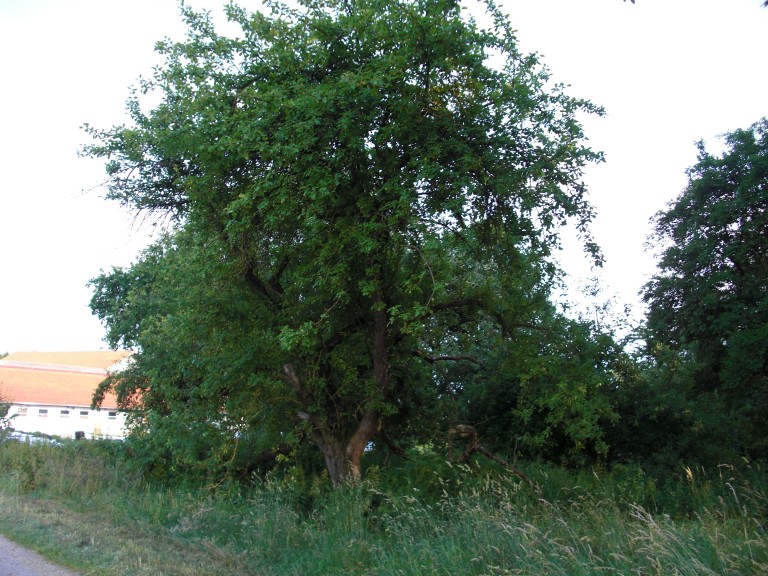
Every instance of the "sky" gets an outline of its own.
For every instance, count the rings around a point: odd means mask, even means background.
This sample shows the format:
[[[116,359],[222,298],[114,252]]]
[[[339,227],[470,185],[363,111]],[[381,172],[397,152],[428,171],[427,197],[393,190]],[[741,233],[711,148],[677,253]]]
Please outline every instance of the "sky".
[[[89,140],[81,128],[84,122],[103,129],[126,121],[123,107],[131,86],[160,62],[153,49],[156,40],[184,36],[177,0],[0,0],[0,352],[92,350],[105,349],[103,326],[90,313],[88,280],[115,266],[128,266],[152,238],[153,228],[104,198],[102,162],[79,157],[78,149]],[[637,293],[655,271],[655,256],[644,248],[652,227],[648,220],[681,192],[686,184],[686,169],[696,162],[695,142],[703,138],[713,152],[721,149],[718,134],[749,126],[768,113],[768,12],[759,0],[636,0],[636,5],[618,0],[496,0],[509,16],[523,52],[538,52],[556,81],[569,85],[568,93],[605,107],[606,117],[583,119],[590,146],[605,153],[606,162],[586,169],[584,179],[598,215],[591,229],[607,260],[601,271],[591,270],[573,239],[566,237],[563,261],[574,289],[593,275],[599,278],[604,295],[643,313]],[[193,0],[188,3],[220,15],[225,1]],[[241,0],[243,7],[257,9],[256,2]]]

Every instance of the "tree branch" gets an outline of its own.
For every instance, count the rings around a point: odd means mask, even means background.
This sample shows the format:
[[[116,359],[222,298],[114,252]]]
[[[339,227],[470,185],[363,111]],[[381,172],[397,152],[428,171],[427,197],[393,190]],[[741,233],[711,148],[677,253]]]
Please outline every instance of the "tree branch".
[[[480,444],[479,438],[477,432],[473,426],[458,424],[449,429],[449,435],[457,435],[461,438],[467,439],[467,443],[460,461],[470,465],[473,453],[478,452],[497,463],[513,474],[517,476],[526,482],[533,488],[538,491],[540,487],[521,471],[517,469],[501,458],[497,456]]]
[[[247,262],[244,274],[244,278],[249,286],[260,293],[267,298],[270,302],[275,303],[279,302],[282,298],[282,293],[275,289],[275,288],[272,284],[261,279],[255,272],[253,265]]]
[[[294,367],[290,364],[285,364],[283,367],[283,373],[287,380],[294,390],[303,406],[309,406],[310,404],[308,395],[302,381],[300,379],[296,373]],[[309,419],[310,415],[306,414],[306,418],[301,419]]]
[[[411,460],[408,456],[405,450],[398,446],[384,428],[382,428],[378,431],[380,436],[390,451],[406,460],[410,461]]]

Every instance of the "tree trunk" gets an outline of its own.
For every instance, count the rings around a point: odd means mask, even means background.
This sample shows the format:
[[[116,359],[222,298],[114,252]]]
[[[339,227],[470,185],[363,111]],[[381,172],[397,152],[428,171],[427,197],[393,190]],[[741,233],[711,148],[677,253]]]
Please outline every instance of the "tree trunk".
[[[328,473],[335,487],[358,483],[362,478],[362,457],[367,446],[379,429],[379,421],[378,412],[369,409],[363,417],[355,432],[346,442],[328,433],[327,426],[324,431],[315,429],[315,442],[323,452]]]
[[[380,421],[378,412],[374,410],[367,410],[361,419],[354,433],[348,439],[340,438],[320,415],[301,412],[297,413],[301,419],[309,421],[312,426],[312,439],[315,444],[323,453],[328,473],[335,487],[359,482],[362,478],[361,460],[366,447],[380,429]],[[300,379],[296,373],[292,365],[287,364],[283,368],[284,373],[288,380],[294,387],[302,401],[307,402],[306,392]]]
[[[333,438],[326,441],[320,447],[324,455],[327,470],[334,487],[339,487],[345,485],[359,482],[361,478],[359,463],[355,466],[348,456],[346,447],[343,441]]]
[[[321,449],[324,455],[328,472],[335,487],[361,482],[362,476],[361,462],[365,449],[380,429],[380,417],[377,410],[368,409],[361,419],[354,433],[345,441],[333,434],[326,424],[315,424],[315,441]],[[388,353],[387,329],[388,317],[378,292],[374,297],[373,313],[374,317],[373,342],[373,376],[375,390],[383,397],[388,386],[389,378],[387,357]]]
[[[320,449],[324,456],[328,473],[335,487],[356,483],[362,479],[361,462],[365,449],[381,428],[379,411],[374,409],[367,409],[361,418],[355,430],[349,438],[339,437],[338,431],[334,431],[327,421],[319,415],[300,412],[299,416],[312,424],[312,440]],[[373,297],[373,356],[372,360],[374,387],[379,400],[385,396],[389,382],[388,357],[388,334],[387,330],[388,318],[386,308],[378,290]],[[284,374],[293,387],[302,403],[307,406],[312,403],[302,382],[291,364],[283,367]]]

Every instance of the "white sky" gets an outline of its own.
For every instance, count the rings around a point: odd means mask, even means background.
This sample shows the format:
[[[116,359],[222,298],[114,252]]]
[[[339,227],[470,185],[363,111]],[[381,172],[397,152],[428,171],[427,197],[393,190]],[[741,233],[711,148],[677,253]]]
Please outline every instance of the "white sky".
[[[124,121],[123,110],[129,87],[158,61],[152,50],[156,39],[183,34],[176,0],[0,0],[0,353],[27,350],[92,350],[104,348],[102,327],[87,309],[91,294],[85,284],[102,270],[128,265],[146,243],[150,230],[135,226],[131,215],[102,199],[103,190],[92,189],[104,179],[102,164],[76,156],[86,137],[80,128],[83,123],[105,128]],[[685,169],[696,161],[695,141],[702,138],[717,147],[716,135],[750,125],[768,113],[768,13],[759,0],[637,0],[636,6],[620,0],[498,0],[499,5],[509,14],[524,52],[539,52],[556,80],[571,85],[570,93],[604,106],[609,116],[585,123],[592,147],[605,151],[607,162],[589,170],[585,178],[599,215],[592,229],[608,260],[600,275],[607,291],[622,302],[637,303],[637,291],[654,271],[654,258],[643,251],[651,216],[679,193],[686,183]],[[220,14],[221,0],[193,0],[191,4]],[[576,275],[590,275],[587,266],[570,257],[568,266]]]

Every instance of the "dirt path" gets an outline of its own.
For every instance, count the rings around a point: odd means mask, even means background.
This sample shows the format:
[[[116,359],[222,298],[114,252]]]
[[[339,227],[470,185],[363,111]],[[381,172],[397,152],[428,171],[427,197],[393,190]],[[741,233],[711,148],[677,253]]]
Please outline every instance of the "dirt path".
[[[22,547],[1,536],[0,537],[0,576],[78,576],[77,573],[55,566],[36,553]]]

